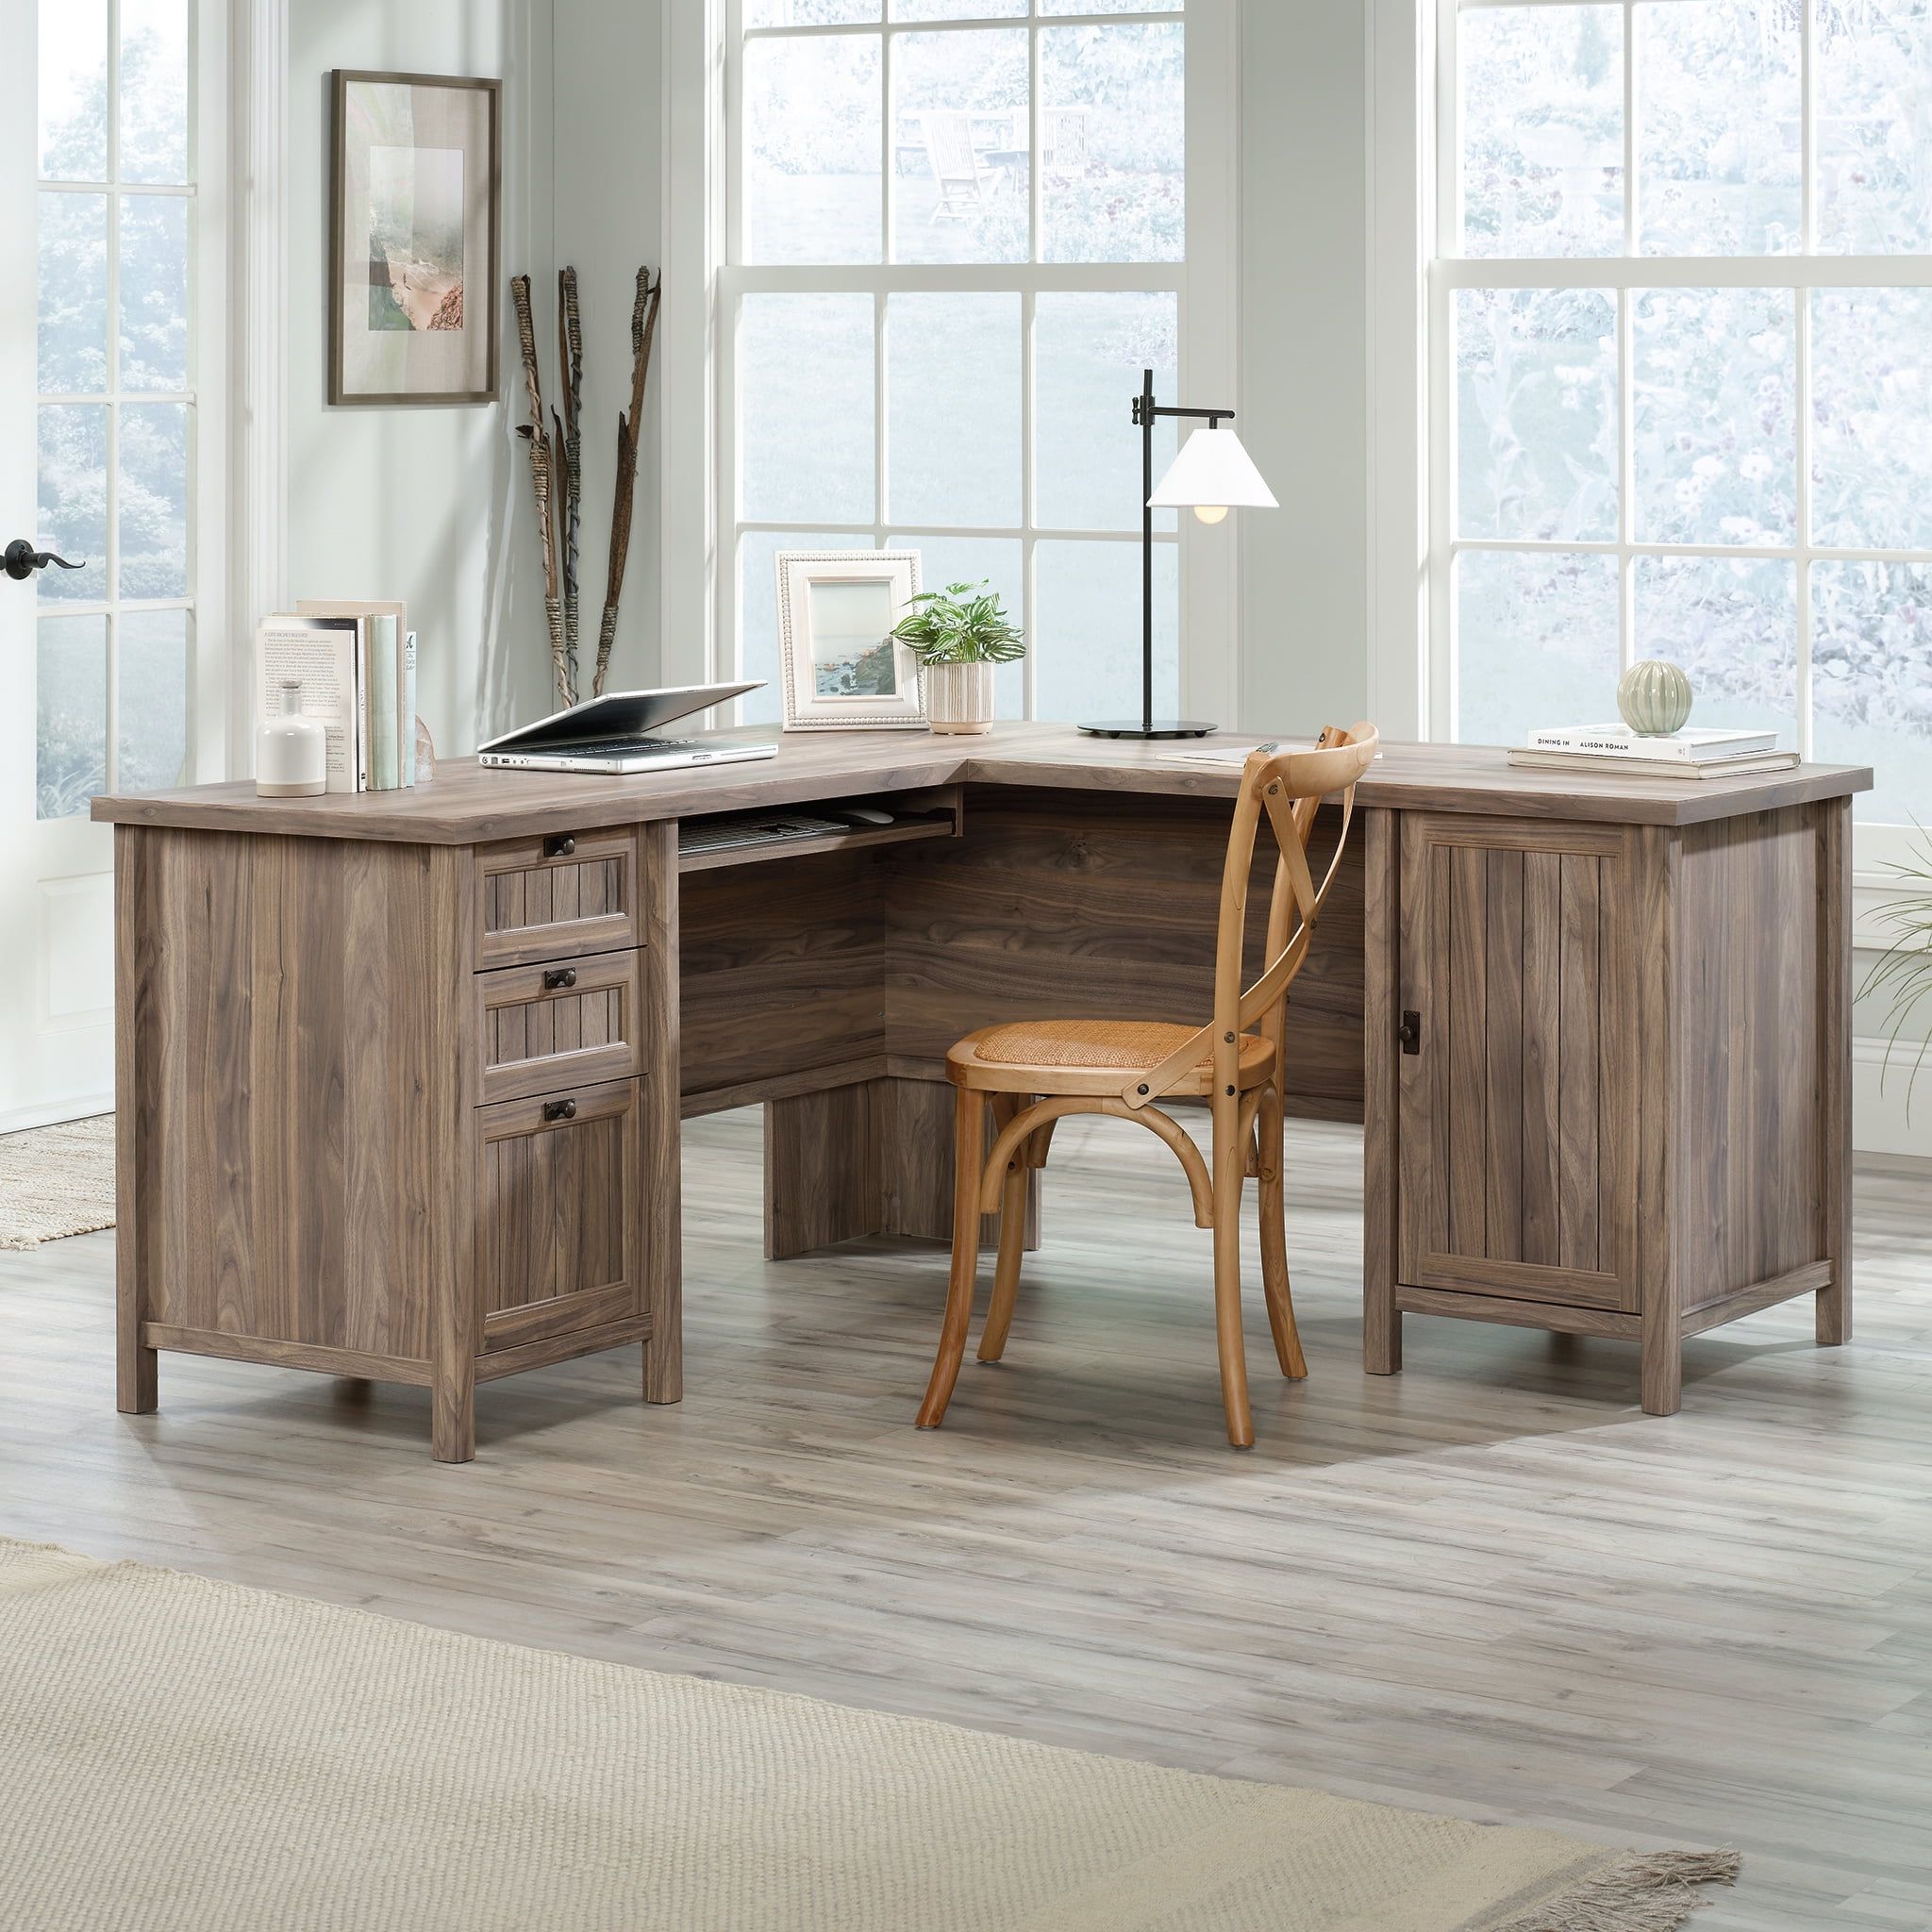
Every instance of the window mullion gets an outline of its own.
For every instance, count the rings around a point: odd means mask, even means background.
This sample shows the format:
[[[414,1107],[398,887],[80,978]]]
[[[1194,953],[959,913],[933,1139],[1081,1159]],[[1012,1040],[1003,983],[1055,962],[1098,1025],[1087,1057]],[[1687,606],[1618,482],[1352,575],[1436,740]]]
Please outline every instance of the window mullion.
[[[1808,288],[1793,290],[1795,374],[1794,430],[1796,543],[1796,623],[1795,705],[1799,753],[1807,760],[1814,755],[1812,650],[1810,456],[1812,367],[1811,362],[1812,299]],[[1813,19],[1812,0],[1806,0],[1801,9],[1800,43],[1801,138],[1801,250],[1808,258],[1817,251],[1817,166]]]
[[[1037,653],[1031,648],[1036,633],[1035,532],[1037,521],[1035,440],[1035,370],[1034,348],[1036,294],[1031,285],[1021,290],[1021,337],[1022,576],[1022,626],[1029,647],[1023,661],[1023,717],[1032,719],[1037,713]],[[1031,173],[1039,175],[1037,144]]]
[[[108,0],[107,16],[107,233],[106,316],[108,370],[105,450],[107,470],[104,491],[107,604],[105,650],[106,739],[104,766],[108,791],[119,788],[119,456],[121,417],[119,341],[120,332],[120,160],[119,118],[121,74],[120,44],[120,0]]]

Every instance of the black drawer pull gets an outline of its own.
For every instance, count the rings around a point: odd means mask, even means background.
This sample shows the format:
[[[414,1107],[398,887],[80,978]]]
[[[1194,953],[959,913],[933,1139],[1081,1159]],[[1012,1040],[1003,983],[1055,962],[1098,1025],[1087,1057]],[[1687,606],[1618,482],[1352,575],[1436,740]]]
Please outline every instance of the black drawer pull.
[[[544,838],[542,844],[543,857],[547,858],[566,858],[574,855],[575,848],[575,835],[551,835]]]
[[[1418,1010],[1406,1009],[1402,1013],[1396,1035],[1404,1055],[1418,1055],[1422,1050],[1422,1016]]]
[[[576,1116],[577,1108],[575,1099],[550,1100],[543,1104],[542,1116],[545,1123],[573,1120]]]
[[[570,967],[546,969],[542,974],[542,985],[545,991],[574,988],[577,982],[576,969]]]

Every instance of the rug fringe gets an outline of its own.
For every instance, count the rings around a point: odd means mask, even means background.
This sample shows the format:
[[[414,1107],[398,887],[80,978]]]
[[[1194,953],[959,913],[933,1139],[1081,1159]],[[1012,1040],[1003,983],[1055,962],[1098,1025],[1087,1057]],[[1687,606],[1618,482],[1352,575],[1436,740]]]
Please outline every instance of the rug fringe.
[[[1676,1851],[1628,1855],[1603,1868],[1551,1900],[1496,1928],[1496,1932],[1675,1932],[1694,1911],[1710,1902],[1695,1889],[1707,1883],[1732,1884],[1740,1873],[1740,1857],[1735,1850]]]

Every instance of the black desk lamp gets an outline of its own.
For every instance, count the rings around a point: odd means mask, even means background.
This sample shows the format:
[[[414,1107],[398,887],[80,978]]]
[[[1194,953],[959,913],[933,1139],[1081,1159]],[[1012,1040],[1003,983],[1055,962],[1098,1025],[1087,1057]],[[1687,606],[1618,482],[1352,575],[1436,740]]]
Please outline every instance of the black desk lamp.
[[[1142,429],[1143,480],[1143,640],[1142,712],[1139,721],[1089,723],[1078,726],[1083,733],[1112,738],[1174,739],[1208,736],[1218,728],[1214,724],[1153,718],[1153,512],[1156,508],[1191,508],[1202,523],[1219,524],[1231,507],[1279,507],[1233,430],[1221,427],[1233,419],[1234,411],[1159,406],[1155,399],[1152,369],[1143,371],[1143,389],[1133,400],[1133,422]],[[1153,425],[1161,418],[1205,419],[1209,430],[1188,437],[1157,489],[1153,475]]]

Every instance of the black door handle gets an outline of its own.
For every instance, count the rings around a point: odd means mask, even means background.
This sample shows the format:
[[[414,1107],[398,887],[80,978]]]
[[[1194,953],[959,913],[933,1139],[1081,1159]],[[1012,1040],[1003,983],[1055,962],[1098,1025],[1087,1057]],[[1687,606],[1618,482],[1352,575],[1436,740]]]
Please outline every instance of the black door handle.
[[[4,553],[4,568],[8,576],[18,581],[25,581],[37,570],[52,564],[67,570],[78,570],[85,567],[85,561],[72,562],[49,551],[36,551],[28,539],[17,539],[8,544]]]
[[[1404,1055],[1415,1055],[1420,1053],[1422,1041],[1422,1017],[1419,1011],[1406,1008],[1402,1013],[1397,1031],[1397,1038]]]

